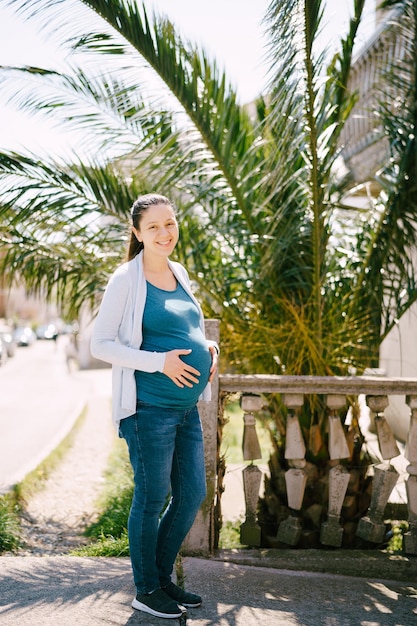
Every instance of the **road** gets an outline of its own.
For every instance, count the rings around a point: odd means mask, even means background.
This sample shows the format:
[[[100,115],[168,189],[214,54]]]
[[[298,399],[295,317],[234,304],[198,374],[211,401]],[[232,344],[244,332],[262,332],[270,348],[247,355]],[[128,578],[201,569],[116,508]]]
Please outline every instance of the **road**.
[[[23,479],[25,475],[33,469],[51,452],[70,430],[85,405],[89,393],[95,382],[88,372],[78,371],[69,371],[65,357],[66,336],[61,336],[56,344],[54,341],[36,341],[31,347],[19,347],[14,355],[0,370],[0,493],[4,493],[11,486]],[[104,375],[110,384],[110,370],[103,370]]]

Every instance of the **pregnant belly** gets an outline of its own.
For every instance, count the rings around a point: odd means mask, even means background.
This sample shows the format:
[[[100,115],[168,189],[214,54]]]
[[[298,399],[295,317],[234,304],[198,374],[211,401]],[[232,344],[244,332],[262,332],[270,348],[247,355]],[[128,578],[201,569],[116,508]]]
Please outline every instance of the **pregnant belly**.
[[[137,396],[139,400],[157,406],[161,406],[169,408],[189,408],[195,405],[208,383],[212,359],[206,344],[204,346],[200,344],[193,344],[191,348],[192,352],[188,355],[180,356],[183,361],[197,369],[200,373],[198,383],[194,383],[192,387],[185,386],[181,388],[177,385],[167,376],[160,372],[150,373],[138,371],[135,374],[137,386]]]
[[[201,344],[190,346],[191,352],[189,355],[182,355],[180,358],[186,363],[197,369],[200,373],[200,383],[207,384],[211,365],[211,354],[206,346],[201,346]]]

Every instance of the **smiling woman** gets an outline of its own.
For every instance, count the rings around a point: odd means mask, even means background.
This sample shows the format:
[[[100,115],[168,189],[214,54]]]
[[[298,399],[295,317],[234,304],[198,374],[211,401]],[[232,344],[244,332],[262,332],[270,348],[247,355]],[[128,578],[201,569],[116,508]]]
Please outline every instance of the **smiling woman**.
[[[120,434],[127,442],[134,476],[134,493],[128,526],[130,555],[137,594],[132,604],[134,608],[158,617],[172,618],[181,616],[184,606],[200,607],[201,596],[181,590],[171,580],[174,563],[179,550],[206,495],[205,467],[202,429],[197,404],[199,399],[210,400],[210,382],[216,371],[218,348],[215,343],[206,340],[202,311],[192,292],[187,272],[183,266],[168,259],[178,241],[178,226],[173,204],[164,196],[153,193],[140,196],[134,203],[131,211],[132,227],[127,263],[118,268],[109,281],[95,324],[91,345],[92,355],[113,365],[113,417]]]

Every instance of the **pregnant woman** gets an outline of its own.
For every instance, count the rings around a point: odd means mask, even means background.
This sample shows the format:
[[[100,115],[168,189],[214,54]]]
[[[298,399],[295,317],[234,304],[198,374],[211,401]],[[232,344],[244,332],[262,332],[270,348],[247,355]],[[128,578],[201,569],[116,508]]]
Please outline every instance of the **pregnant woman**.
[[[129,549],[137,595],[131,604],[134,608],[158,617],[169,618],[180,617],[185,607],[197,607],[203,602],[199,595],[185,591],[172,582],[171,577],[177,554],[206,495],[202,426],[196,405],[199,399],[210,400],[210,383],[217,369],[218,344],[205,339],[203,313],[191,290],[187,272],[183,266],[168,259],[179,239],[178,225],[173,205],[166,197],[156,194],[147,194],[138,198],[132,206],[132,228],[127,262],[120,266],[110,278],[95,322],[91,344],[92,356],[112,364],[113,417],[120,436],[126,440],[134,477],[134,493],[128,523]]]

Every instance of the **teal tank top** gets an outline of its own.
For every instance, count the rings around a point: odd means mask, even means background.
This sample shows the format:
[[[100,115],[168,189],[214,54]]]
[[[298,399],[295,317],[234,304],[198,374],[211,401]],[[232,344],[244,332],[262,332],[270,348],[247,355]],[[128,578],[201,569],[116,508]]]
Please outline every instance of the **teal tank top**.
[[[200,314],[197,306],[179,283],[174,291],[161,290],[147,281],[147,294],[142,325],[143,338],[141,349],[154,352],[167,352],[174,349],[192,349],[191,354],[180,357],[200,372],[199,382],[194,384],[192,388],[186,387],[180,388],[167,376],[161,372],[150,373],[138,370],[135,373],[138,400],[156,406],[168,408],[188,409],[195,405],[208,382],[210,369],[212,360],[208,345],[200,326]]]

